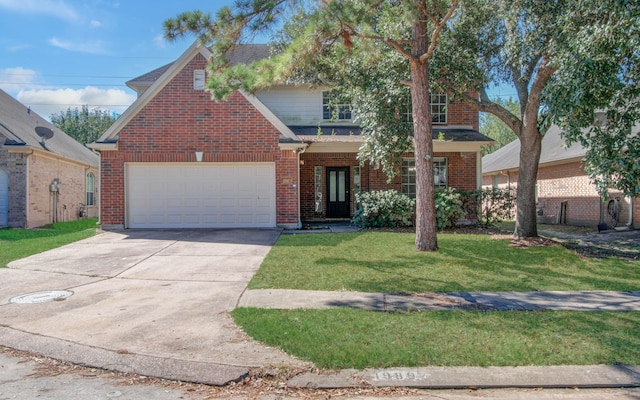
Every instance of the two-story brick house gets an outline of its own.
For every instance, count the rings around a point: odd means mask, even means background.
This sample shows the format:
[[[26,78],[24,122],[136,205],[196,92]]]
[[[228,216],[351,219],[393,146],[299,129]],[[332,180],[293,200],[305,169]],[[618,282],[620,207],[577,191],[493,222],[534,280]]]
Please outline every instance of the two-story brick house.
[[[361,144],[360,131],[346,107],[334,117],[326,90],[310,86],[279,86],[253,94],[235,92],[224,102],[214,102],[204,88],[206,66],[211,52],[194,44],[176,61],[127,82],[140,96],[93,146],[101,152],[101,221],[104,227],[149,228],[299,227],[302,221],[332,218],[349,218],[354,212],[354,192],[392,188],[410,194],[415,194],[415,175],[412,155],[403,160],[402,173],[390,183],[382,170],[360,164],[356,155]],[[460,104],[450,103],[445,94],[433,94],[434,127],[444,135],[444,140],[434,140],[437,185],[469,189],[479,188],[481,181],[481,146],[491,140],[477,132],[478,113]],[[247,45],[237,50],[231,62],[243,62],[269,56],[267,45]]]

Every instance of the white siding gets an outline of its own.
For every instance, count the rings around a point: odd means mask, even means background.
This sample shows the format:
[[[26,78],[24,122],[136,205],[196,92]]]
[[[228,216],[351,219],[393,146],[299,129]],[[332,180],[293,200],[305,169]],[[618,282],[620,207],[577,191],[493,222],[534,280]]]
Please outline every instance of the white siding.
[[[306,87],[276,87],[268,90],[256,93],[256,97],[261,101],[281,120],[288,125],[315,125],[323,122],[322,117],[322,89],[310,89]]]

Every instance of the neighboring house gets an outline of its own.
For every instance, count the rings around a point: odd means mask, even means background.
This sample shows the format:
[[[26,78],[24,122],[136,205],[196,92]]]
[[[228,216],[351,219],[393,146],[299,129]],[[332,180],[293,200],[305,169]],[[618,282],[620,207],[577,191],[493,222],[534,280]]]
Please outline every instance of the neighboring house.
[[[5,226],[32,228],[52,223],[79,219],[80,210],[82,206],[86,212],[84,216],[93,217],[98,216],[98,174],[99,156],[89,149],[73,139],[6,93],[0,89],[0,228]]]
[[[559,126],[552,126],[543,136],[541,156],[539,164],[537,184],[537,211],[539,223],[563,224],[589,226],[599,225],[601,218],[601,205],[605,223],[613,223],[607,209],[608,202],[613,199],[618,204],[619,226],[632,225],[640,228],[640,199],[623,198],[618,192],[611,192],[612,199],[601,199],[594,185],[583,170],[583,159],[587,151],[578,143],[568,147],[561,135]],[[483,187],[507,187],[516,188],[518,178],[520,143],[518,139],[496,151],[483,157],[482,164]]]
[[[362,141],[348,105],[338,106],[337,118],[332,119],[329,97],[321,88],[306,86],[282,86],[252,94],[236,91],[224,102],[215,102],[204,89],[207,61],[212,55],[207,49],[194,44],[178,60],[130,81],[126,84],[138,92],[138,98],[92,147],[101,151],[101,222],[105,228],[277,227],[297,228],[303,221],[352,217],[355,192],[392,188],[410,194],[415,194],[415,168],[411,154],[402,162],[402,174],[390,183],[382,171],[369,165],[360,165],[357,154]],[[457,103],[449,103],[445,94],[432,95],[435,134],[442,132],[443,140],[434,140],[437,185],[473,189],[480,188],[481,146],[492,140],[478,133],[478,113]],[[267,45],[247,45],[238,48],[231,59],[232,63],[245,62],[270,56]]]

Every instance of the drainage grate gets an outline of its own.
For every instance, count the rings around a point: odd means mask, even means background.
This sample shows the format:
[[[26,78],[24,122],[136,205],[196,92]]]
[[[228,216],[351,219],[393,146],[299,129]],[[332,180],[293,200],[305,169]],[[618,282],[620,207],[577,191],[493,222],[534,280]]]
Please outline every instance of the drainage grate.
[[[43,291],[20,295],[14,297],[10,299],[10,302],[16,304],[31,304],[44,303],[54,301],[59,301],[64,300],[74,294],[73,292],[65,290],[49,290],[47,291]]]

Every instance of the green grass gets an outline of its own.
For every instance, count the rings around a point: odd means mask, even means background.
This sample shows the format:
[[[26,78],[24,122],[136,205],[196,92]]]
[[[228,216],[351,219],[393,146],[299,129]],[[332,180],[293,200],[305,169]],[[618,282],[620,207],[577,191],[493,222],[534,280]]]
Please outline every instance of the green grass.
[[[494,240],[488,235],[440,234],[438,240],[440,250],[436,252],[415,252],[414,247],[414,234],[382,232],[312,235],[282,235],[270,252],[250,284],[249,288],[285,288],[309,290],[346,290],[368,292],[524,291],[549,290],[640,290],[640,262],[613,258],[607,259],[583,258],[561,246],[520,248],[511,247],[508,240]]]
[[[343,308],[327,310],[271,310],[248,308],[239,308],[232,312],[234,319],[248,334],[270,346],[276,346],[302,359],[312,361],[316,366],[327,369],[350,368],[376,368],[432,366],[488,366],[625,364],[640,365],[640,312],[517,312],[430,311],[407,313],[383,313]]]
[[[95,235],[97,218],[52,224],[38,229],[22,229],[10,228],[0,229],[0,268],[6,267],[9,262],[35,254],[73,242],[82,239]]]

